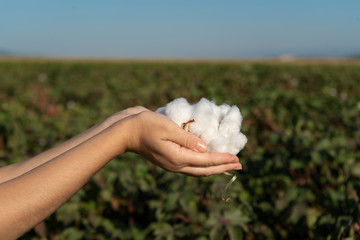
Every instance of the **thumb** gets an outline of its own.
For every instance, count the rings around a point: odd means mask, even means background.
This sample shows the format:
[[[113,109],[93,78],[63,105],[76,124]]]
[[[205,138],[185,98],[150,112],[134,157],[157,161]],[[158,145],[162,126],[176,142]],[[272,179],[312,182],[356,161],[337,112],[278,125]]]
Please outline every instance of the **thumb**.
[[[207,148],[207,144],[205,142],[195,135],[184,130],[180,128],[179,128],[177,132],[174,135],[174,139],[171,139],[171,140],[180,145],[186,148],[199,152],[206,152]]]

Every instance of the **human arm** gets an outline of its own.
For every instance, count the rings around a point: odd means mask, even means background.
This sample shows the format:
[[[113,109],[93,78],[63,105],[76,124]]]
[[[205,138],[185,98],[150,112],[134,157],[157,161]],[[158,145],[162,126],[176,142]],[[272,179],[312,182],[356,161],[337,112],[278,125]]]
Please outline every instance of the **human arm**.
[[[0,183],[7,181],[21,175],[54,158],[87,140],[105,129],[110,126],[114,123],[122,119],[131,115],[137,114],[144,111],[150,111],[142,106],[138,106],[136,107],[132,107],[116,113],[105,119],[105,120],[74,137],[56,146],[33,157],[27,160],[0,168]]]
[[[14,239],[22,234],[51,214],[76,192],[99,170],[114,157],[126,151],[132,151],[143,155],[155,164],[167,170],[197,176],[205,176],[220,173],[241,167],[236,156],[228,154],[221,154],[205,153],[206,148],[205,143],[195,136],[183,130],[166,117],[149,111],[145,111],[121,119],[83,142],[27,172],[15,178],[0,184],[0,239]]]

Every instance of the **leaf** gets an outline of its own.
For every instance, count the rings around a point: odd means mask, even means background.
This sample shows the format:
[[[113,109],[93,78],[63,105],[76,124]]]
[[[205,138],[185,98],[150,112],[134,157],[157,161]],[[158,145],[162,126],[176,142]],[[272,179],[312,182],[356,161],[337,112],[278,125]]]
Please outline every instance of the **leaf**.
[[[353,175],[358,178],[360,178],[360,162],[355,163],[352,167],[351,170],[352,175]]]
[[[314,208],[308,208],[307,211],[306,215],[307,219],[307,223],[310,228],[313,229],[315,228],[315,225],[318,220],[318,219],[321,214],[322,213],[318,210]]]
[[[304,166],[304,162],[300,160],[295,159],[291,159],[290,162],[290,167],[295,170],[302,169]]]
[[[244,233],[244,232],[243,228],[236,226],[227,226],[227,229],[231,240],[238,240],[243,239]]]

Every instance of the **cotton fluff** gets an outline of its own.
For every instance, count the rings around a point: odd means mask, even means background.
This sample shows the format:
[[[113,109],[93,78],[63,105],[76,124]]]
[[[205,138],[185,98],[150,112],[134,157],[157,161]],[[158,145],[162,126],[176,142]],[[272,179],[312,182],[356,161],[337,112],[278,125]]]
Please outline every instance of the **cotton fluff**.
[[[189,125],[189,131],[202,139],[206,143],[208,144],[208,152],[230,153],[236,155],[243,149],[247,141],[246,136],[240,132],[242,120],[243,120],[240,110],[237,106],[230,106],[226,104],[223,104],[219,106],[214,102],[203,98],[197,103],[192,105],[184,98],[178,98],[169,103],[165,106],[158,109],[157,112],[162,114],[168,117],[181,127],[183,123],[186,123],[191,120],[195,121]]]

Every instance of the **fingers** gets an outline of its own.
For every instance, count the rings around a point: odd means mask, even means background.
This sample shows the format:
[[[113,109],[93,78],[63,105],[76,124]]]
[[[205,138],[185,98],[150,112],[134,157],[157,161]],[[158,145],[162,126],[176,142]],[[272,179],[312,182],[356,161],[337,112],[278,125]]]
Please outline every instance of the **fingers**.
[[[183,166],[202,167],[216,166],[219,165],[231,163],[239,163],[239,159],[234,155],[226,153],[199,153],[189,150],[190,149],[181,148],[179,153],[176,154],[178,160],[181,161]]]
[[[170,136],[169,140],[174,142],[188,149],[192,149],[191,150],[203,153],[206,152],[207,148],[207,144],[205,142],[195,135],[191,133],[187,132],[180,128],[176,128],[176,132],[174,132],[174,134]]]
[[[239,163],[228,163],[230,164],[225,164],[216,166],[212,166],[204,168],[198,167],[192,167],[190,166],[184,167],[177,172],[179,172],[187,175],[196,176],[209,176],[211,175],[225,173],[223,172],[234,170],[241,170],[242,168],[241,164]]]

